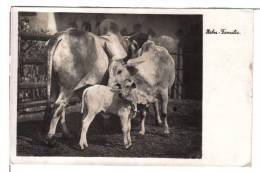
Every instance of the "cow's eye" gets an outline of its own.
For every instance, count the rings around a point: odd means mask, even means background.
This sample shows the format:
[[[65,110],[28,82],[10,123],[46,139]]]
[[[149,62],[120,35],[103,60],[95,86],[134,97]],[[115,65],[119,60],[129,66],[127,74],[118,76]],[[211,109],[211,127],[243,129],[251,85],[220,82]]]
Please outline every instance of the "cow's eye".
[[[122,72],[122,70],[119,70],[117,73],[117,74],[121,74]]]

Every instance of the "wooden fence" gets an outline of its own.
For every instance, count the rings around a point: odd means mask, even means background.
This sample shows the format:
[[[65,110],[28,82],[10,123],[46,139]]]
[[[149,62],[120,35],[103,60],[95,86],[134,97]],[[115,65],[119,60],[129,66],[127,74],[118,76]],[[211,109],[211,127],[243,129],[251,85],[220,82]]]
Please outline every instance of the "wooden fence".
[[[18,106],[17,113],[18,111],[18,121],[28,117],[33,119],[41,116],[45,110],[47,99],[47,56],[46,41],[50,39],[52,35],[25,32],[19,33],[18,68],[18,98],[17,102]]]
[[[52,35],[31,33],[26,32],[19,34],[18,71],[18,101],[17,99],[18,106],[17,113],[18,117],[18,121],[42,119],[45,111],[47,100],[47,54],[46,41],[52,37]],[[176,70],[176,79],[173,87],[170,92],[170,97],[173,99],[182,99],[183,89],[183,61],[181,48],[177,53],[171,54],[175,56]]]
[[[176,53],[174,53],[170,54],[174,57],[176,74],[175,75],[175,80],[174,84],[171,89],[170,97],[174,99],[179,99],[179,100],[183,98],[183,55],[182,50],[180,47]]]

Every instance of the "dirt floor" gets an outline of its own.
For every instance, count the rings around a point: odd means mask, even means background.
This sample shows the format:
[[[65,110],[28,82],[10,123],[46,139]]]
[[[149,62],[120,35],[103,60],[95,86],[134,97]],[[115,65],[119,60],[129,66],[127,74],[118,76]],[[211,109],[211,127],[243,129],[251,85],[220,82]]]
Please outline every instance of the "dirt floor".
[[[163,127],[155,124],[154,114],[150,109],[150,113],[147,117],[146,124],[146,132],[145,136],[139,136],[138,132],[140,128],[140,116],[137,116],[132,122],[132,129],[131,133],[133,146],[129,150],[125,150],[123,144],[123,139],[119,119],[115,117],[110,118],[109,125],[104,126],[103,116],[99,115],[97,116],[91,125],[87,136],[88,138],[89,147],[83,151],[79,150],[77,146],[79,139],[81,124],[81,116],[79,112],[75,112],[67,113],[67,124],[74,137],[69,139],[62,137],[58,128],[55,147],[51,147],[44,144],[43,139],[45,134],[41,133],[42,121],[19,122],[17,128],[17,156],[74,156],[97,157],[144,157],[179,158],[201,158],[202,154],[202,122],[201,103],[190,101],[183,101],[180,103],[173,103],[169,106],[168,123],[170,128],[170,132],[169,136],[163,135]]]

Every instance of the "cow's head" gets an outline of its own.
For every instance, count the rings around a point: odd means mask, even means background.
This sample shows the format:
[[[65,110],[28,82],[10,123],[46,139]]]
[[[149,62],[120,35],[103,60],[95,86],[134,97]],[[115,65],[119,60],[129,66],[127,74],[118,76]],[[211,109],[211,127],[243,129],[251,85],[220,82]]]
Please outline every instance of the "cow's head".
[[[143,33],[138,33],[128,36],[124,36],[123,38],[123,42],[125,49],[127,52],[127,58],[125,60],[131,59],[140,56],[140,50],[143,45],[148,41],[148,35]]]
[[[122,39],[122,43],[124,48],[127,53],[127,57],[125,58],[125,62],[126,61],[132,58],[136,58],[138,55],[137,56],[139,48],[139,47],[138,43],[134,40],[130,39],[132,37],[128,36],[123,36]]]

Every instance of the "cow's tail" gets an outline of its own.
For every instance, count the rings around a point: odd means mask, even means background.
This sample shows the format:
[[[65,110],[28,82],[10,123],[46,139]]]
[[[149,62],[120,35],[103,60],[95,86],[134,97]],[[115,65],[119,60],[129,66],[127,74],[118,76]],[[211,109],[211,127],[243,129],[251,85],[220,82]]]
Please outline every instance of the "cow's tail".
[[[171,66],[173,75],[172,76],[169,82],[169,87],[168,87],[170,91],[175,81],[176,77],[176,70],[175,59],[174,61],[175,57],[172,58],[173,64],[173,66]]]
[[[46,108],[44,116],[43,126],[42,128],[42,132],[48,132],[49,128],[50,122],[52,118],[53,111],[51,99],[51,93],[52,83],[51,83],[53,75],[52,68],[52,62],[53,56],[58,45],[61,40],[59,35],[57,34],[50,39],[46,42],[46,48],[48,49],[47,66],[47,101]]]
[[[52,86],[53,82],[52,84],[53,70],[52,71],[53,63],[52,65],[53,61],[53,57],[58,46],[62,39],[62,34],[55,34],[53,38],[52,38],[47,42],[47,46],[49,50],[48,51],[48,56],[47,61],[48,65],[46,66],[48,66],[47,75],[47,95],[48,103],[50,106],[51,102],[51,90]]]

